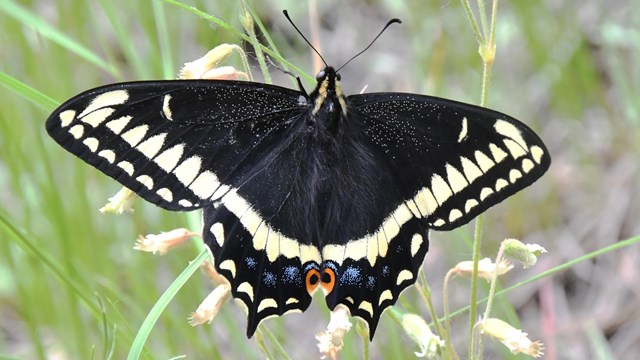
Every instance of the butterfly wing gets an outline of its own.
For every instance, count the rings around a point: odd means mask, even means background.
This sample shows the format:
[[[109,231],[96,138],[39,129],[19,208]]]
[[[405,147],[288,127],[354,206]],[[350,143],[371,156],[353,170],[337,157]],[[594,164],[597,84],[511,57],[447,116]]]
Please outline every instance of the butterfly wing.
[[[265,148],[272,146],[268,134],[288,126],[287,119],[292,119],[304,109],[305,98],[300,92],[280,87],[244,82],[187,80],[120,83],[97,88],[83,93],[62,104],[47,120],[46,128],[51,137],[69,151],[113,178],[148,201],[166,209],[180,211],[201,208],[206,201],[218,198],[227,190],[224,185],[240,182],[254,163],[259,162]]]
[[[410,94],[386,93],[349,96],[352,107],[365,121],[363,130],[375,144],[374,148],[383,149],[386,164],[395,175],[400,189],[404,192],[404,200],[410,200],[432,230],[450,230],[465,224],[487,209],[533,183],[546,172],[550,164],[550,156],[541,139],[523,123],[507,115],[481,107],[433,97]]]
[[[246,305],[248,313],[248,336],[252,335],[260,321],[267,317],[293,311],[304,311],[312,299],[305,286],[302,260],[320,263],[319,251],[305,239],[298,239],[284,233],[296,212],[285,204],[300,177],[298,169],[302,160],[294,155],[305,145],[304,131],[296,130],[307,125],[301,120],[309,109],[306,96],[300,92],[280,87],[245,82],[188,80],[121,83],[90,90],[62,104],[46,122],[46,130],[61,146],[116,180],[148,201],[169,210],[190,210],[203,207],[204,239],[214,255],[216,270],[230,282],[233,296]]]
[[[371,177],[367,187],[374,199],[365,204],[378,204],[370,216],[379,226],[367,229],[357,237],[337,238],[323,248],[323,259],[333,265],[337,274],[334,290],[326,297],[328,306],[333,309],[339,302],[349,307],[352,314],[361,317],[369,323],[372,336],[382,311],[396,301],[402,290],[414,283],[428,248],[428,229],[449,230],[465,224],[479,214],[537,180],[550,166],[550,157],[542,141],[524,124],[504,114],[483,108],[454,101],[419,95],[394,93],[356,95],[348,97],[348,121],[364,134],[359,140],[375,163],[380,173]],[[371,211],[356,207],[353,211]]]

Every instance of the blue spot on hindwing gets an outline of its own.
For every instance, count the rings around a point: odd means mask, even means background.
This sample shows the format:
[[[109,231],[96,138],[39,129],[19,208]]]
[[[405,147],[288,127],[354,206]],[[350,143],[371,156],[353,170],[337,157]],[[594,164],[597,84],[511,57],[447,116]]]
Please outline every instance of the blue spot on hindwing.
[[[268,286],[271,287],[275,287],[277,283],[277,276],[271,272],[267,272],[269,271],[263,273],[263,283]]]
[[[375,287],[375,277],[372,276],[368,276],[366,286],[368,290],[373,291]]]
[[[386,265],[382,267],[382,274],[384,277],[388,277],[390,273],[390,267],[387,265]]]
[[[340,279],[340,283],[343,284],[360,287],[362,284],[362,270],[358,267],[353,266],[349,266],[345,268],[345,269]]]
[[[301,274],[300,269],[294,266],[287,266],[282,269],[282,281],[287,284],[294,284],[301,285],[302,283],[302,278]]]

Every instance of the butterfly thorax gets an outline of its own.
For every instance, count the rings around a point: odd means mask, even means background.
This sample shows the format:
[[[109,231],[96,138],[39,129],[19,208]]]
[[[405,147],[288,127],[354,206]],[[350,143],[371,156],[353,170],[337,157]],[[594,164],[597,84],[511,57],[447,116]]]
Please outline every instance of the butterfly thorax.
[[[339,83],[340,76],[333,67],[326,67],[316,75],[317,84],[316,89],[312,92],[310,96],[314,104],[311,118],[316,121],[322,126],[333,133],[335,133],[339,130],[340,122],[347,115],[347,106],[343,92]]]

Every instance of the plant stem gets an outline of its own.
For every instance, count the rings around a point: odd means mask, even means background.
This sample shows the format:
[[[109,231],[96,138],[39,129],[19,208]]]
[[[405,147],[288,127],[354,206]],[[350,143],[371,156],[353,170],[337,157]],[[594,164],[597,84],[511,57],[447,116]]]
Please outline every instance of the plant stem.
[[[478,272],[478,265],[481,254],[481,245],[483,225],[483,217],[481,214],[476,220],[475,225],[473,249],[473,268],[471,280],[470,311],[469,309],[469,335],[470,339],[469,352],[469,359],[474,359],[473,355],[475,352],[475,344],[474,329],[477,311],[477,294]]]
[[[462,0],[462,3],[479,45],[479,50],[483,63],[483,71],[480,106],[486,106],[487,102],[491,71],[495,56],[495,36],[497,5],[497,0],[493,0],[491,23],[490,29],[487,40],[487,21],[484,0],[478,0],[479,13],[482,27],[482,34],[479,28],[471,10],[468,0]],[[471,359],[476,359],[475,338],[475,326],[477,310],[477,296],[478,264],[480,256],[483,222],[483,216],[478,216],[475,225],[473,251],[473,267],[471,283],[470,308],[469,317],[469,336],[470,340],[468,357]],[[479,354],[479,358],[482,358],[482,354]]]

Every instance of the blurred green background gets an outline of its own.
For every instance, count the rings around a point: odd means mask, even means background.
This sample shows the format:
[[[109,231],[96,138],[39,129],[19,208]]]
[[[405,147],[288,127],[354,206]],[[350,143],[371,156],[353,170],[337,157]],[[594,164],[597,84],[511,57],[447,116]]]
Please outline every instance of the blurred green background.
[[[238,36],[177,6],[159,1],[0,0],[0,237],[0,358],[51,359],[124,358],[142,321],[163,291],[198,253],[194,246],[184,246],[162,257],[131,250],[136,236],[192,225],[189,215],[170,213],[138,200],[133,215],[101,215],[97,210],[120,186],[56,145],[44,132],[44,121],[57,104],[86,89],[116,81],[173,78],[184,62],[192,61],[222,42],[236,43],[252,51]],[[497,53],[489,91],[488,106],[522,120],[538,132],[552,153],[553,166],[539,182],[487,212],[482,255],[494,257],[500,240],[508,236],[543,245],[549,251],[533,269],[517,268],[502,279],[505,287],[640,232],[639,169],[640,117],[640,1],[502,1],[498,7]],[[370,50],[341,71],[344,92],[404,91],[422,93],[473,103],[480,100],[482,65],[474,35],[459,1],[327,1],[311,2],[262,0],[251,4],[285,58],[311,75],[316,75],[311,52],[280,12],[287,8],[297,25],[308,35],[311,23],[318,24],[320,50],[327,61],[338,66],[362,49],[389,18],[400,17],[404,24],[390,28]],[[516,289],[497,301],[494,313],[545,343],[547,359],[633,359],[640,352],[640,249],[637,244],[572,266],[569,270]],[[263,358],[255,341],[244,336],[246,321],[236,304],[228,303],[211,325],[189,327],[186,319],[213,287],[205,275],[195,274],[173,300],[151,333],[144,357],[163,359],[184,355],[191,359],[232,358]],[[291,358],[319,358],[314,335],[325,327],[329,314],[320,295],[307,312],[266,321]],[[447,233],[433,233],[424,268],[440,314],[443,274],[459,261],[471,259],[472,225]],[[384,315],[371,348],[371,359],[411,357],[418,348],[388,315]],[[239,21],[240,1],[185,1],[243,31]],[[403,294],[398,308],[430,318],[413,287]],[[457,278],[452,283],[452,310],[468,304],[468,280]],[[454,321],[454,341],[459,352],[466,355],[466,315]],[[342,358],[361,358],[361,340],[352,332],[347,336]],[[10,82],[11,77],[50,97],[27,100]],[[493,358],[514,357],[498,344],[489,342],[487,352]],[[274,70],[275,84],[293,86],[290,78]],[[257,82],[263,79],[253,61]],[[229,63],[241,67],[236,56]]]

